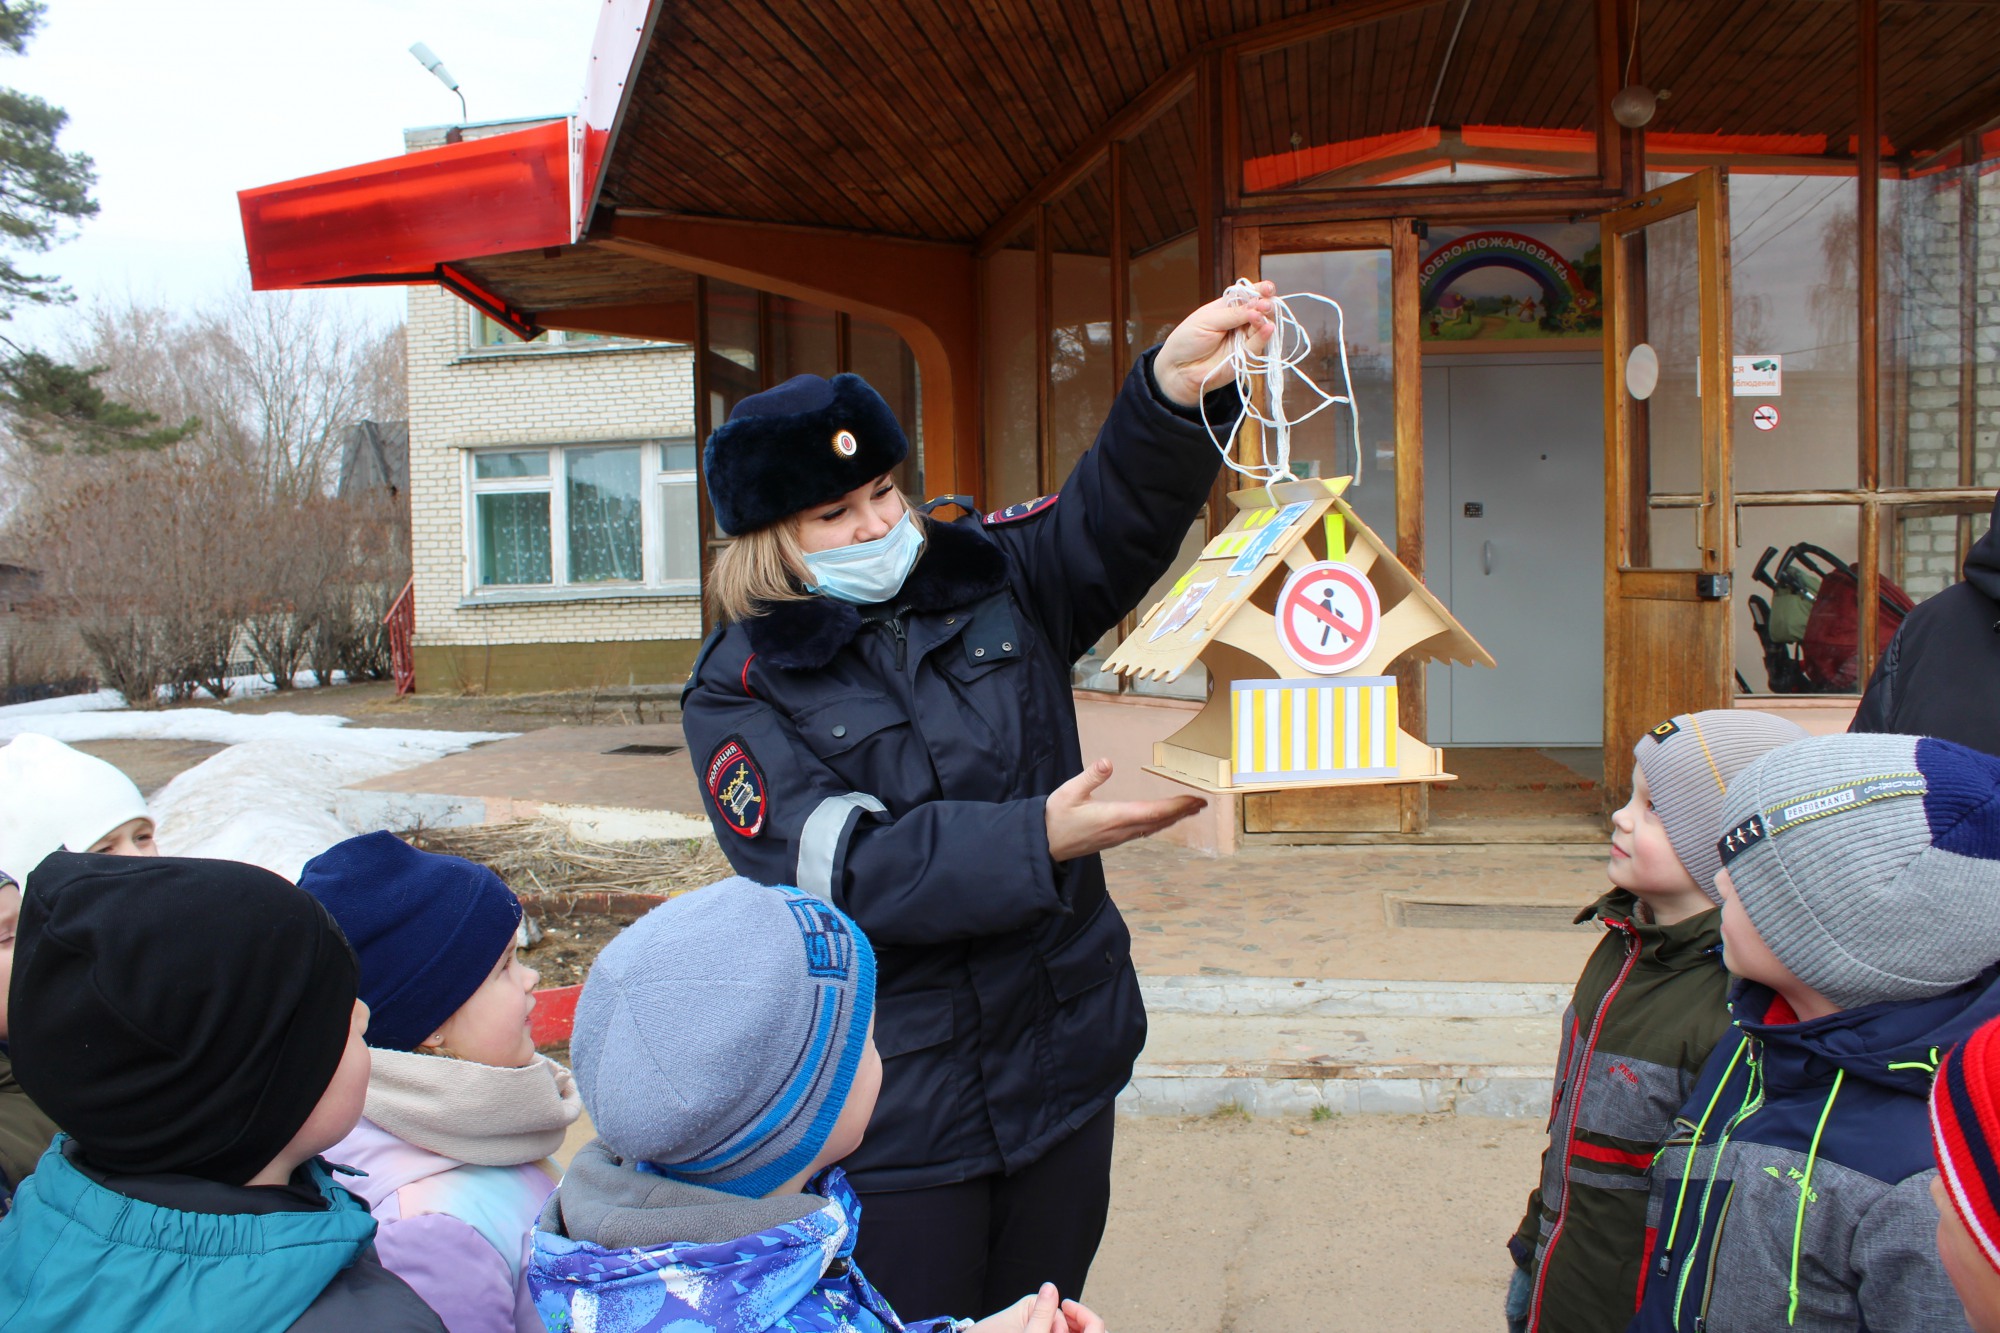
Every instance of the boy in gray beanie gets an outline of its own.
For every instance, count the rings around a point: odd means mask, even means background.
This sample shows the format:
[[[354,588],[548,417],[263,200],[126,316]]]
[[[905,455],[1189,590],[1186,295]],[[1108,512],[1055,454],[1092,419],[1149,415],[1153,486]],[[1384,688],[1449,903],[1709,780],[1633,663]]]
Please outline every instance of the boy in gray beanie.
[[[860,1208],[837,1162],[858,1147],[880,1091],[882,1067],[873,1042],[875,955],[863,932],[839,910],[802,891],[734,878],[673,899],[626,929],[595,960],[578,1003],[571,1051],[576,1084],[599,1137],[580,1150],[545,1210],[534,1240],[529,1280],[537,1311],[550,1329],[589,1328],[596,1333],[756,1329],[1008,1333],[1103,1333],[1102,1320],[1050,1287],[977,1324],[946,1318],[903,1323],[852,1261]]]
[[[1636,742],[1632,798],[1615,814],[1607,874],[1614,887],[1577,920],[1598,919],[1605,932],[1580,977],[1563,1022],[1556,1097],[1541,1176],[1509,1247],[1517,1266],[1507,1299],[1510,1328],[1551,1333],[1580,1333],[1622,1326],[1635,1306],[1644,1241],[1646,1165],[1691,1082],[1728,1025],[1727,987],[1713,884],[1727,781],[1769,751],[1806,735],[1798,726],[1769,714],[1739,709],[1675,715]]]
[[[1770,753],[1730,784],[1718,852],[1725,960],[1739,980],[1729,999],[1736,1031],[1713,1052],[1654,1164],[1648,1223],[1658,1237],[1635,1330],[1755,1328],[1832,1329],[1962,1329],[1964,1317],[1936,1252],[1928,1091],[1940,1057],[2000,1010],[2000,760],[1944,741],[1903,736],[1854,734],[1808,738]]]

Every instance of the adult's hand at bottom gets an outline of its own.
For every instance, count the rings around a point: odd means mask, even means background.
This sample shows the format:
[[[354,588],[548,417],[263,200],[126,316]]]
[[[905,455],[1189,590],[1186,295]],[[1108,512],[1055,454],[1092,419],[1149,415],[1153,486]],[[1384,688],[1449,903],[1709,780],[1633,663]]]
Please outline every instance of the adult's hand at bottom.
[[[1013,1305],[973,1325],[970,1333],[1105,1333],[1105,1324],[1101,1318],[1078,1302],[1060,1299],[1054,1284],[1044,1284],[1036,1295],[1026,1297]]]
[[[1112,763],[1101,757],[1049,795],[1046,801],[1045,816],[1050,855],[1057,862],[1068,861],[1156,833],[1204,809],[1207,801],[1192,795],[1147,801],[1106,801],[1094,799],[1094,794],[1112,775]]]

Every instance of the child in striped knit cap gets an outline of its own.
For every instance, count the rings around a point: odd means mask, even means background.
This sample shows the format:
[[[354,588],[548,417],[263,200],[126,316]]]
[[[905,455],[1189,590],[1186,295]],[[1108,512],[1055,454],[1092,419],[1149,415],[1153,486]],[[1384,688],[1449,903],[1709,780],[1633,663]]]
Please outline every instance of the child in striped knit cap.
[[[2000,1019],[1986,1024],[1944,1058],[1932,1088],[1930,1102],[1934,1149],[1939,1170],[1929,1187],[1940,1214],[1936,1239],[1942,1263],[1962,1303],[1968,1321],[1975,1333],[2000,1333],[2000,1150]]]
[[[1680,714],[1651,729],[1635,743],[1632,799],[1615,813],[1607,873],[1612,888],[1576,919],[1596,919],[1605,929],[1575,987],[1563,1024],[1548,1147],[1540,1179],[1509,1249],[1516,1263],[1506,1312],[1513,1333],[1590,1333],[1622,1326],[1634,1308],[1643,1263],[1647,1166],[1692,1080],[1729,1024],[1715,876],[1720,863],[1716,848],[1727,784],[1758,758],[1805,735],[1796,725],[1768,713],[1732,709]]]

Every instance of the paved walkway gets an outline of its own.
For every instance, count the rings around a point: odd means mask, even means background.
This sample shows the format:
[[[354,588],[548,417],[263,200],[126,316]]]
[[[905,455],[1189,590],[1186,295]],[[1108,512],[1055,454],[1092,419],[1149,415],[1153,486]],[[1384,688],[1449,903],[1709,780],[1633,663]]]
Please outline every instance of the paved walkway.
[[[1113,850],[1104,857],[1111,891],[1134,931],[1134,960],[1143,974],[1409,980],[1571,982],[1597,937],[1597,929],[1565,924],[1605,888],[1602,850],[1586,846],[1488,846],[1256,847],[1222,858],[1199,857],[1167,844],[1147,841]]]

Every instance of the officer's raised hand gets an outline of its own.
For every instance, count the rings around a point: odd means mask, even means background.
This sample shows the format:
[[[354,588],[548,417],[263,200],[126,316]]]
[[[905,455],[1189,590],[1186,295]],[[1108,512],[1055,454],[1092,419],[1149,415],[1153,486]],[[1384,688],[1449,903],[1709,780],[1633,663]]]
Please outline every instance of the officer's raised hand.
[[[1218,368],[1229,353],[1234,333],[1242,328],[1252,351],[1261,351],[1275,330],[1270,315],[1276,286],[1268,281],[1255,284],[1260,296],[1256,301],[1243,302],[1226,295],[1195,310],[1169,334],[1154,362],[1154,379],[1162,395],[1182,407],[1194,407],[1204,393],[1229,383],[1229,374]]]
[[[1205,808],[1205,799],[1188,795],[1148,801],[1099,801],[1093,795],[1113,774],[1111,760],[1100,757],[1046,798],[1045,818],[1051,858],[1058,862],[1067,861],[1157,833]]]

